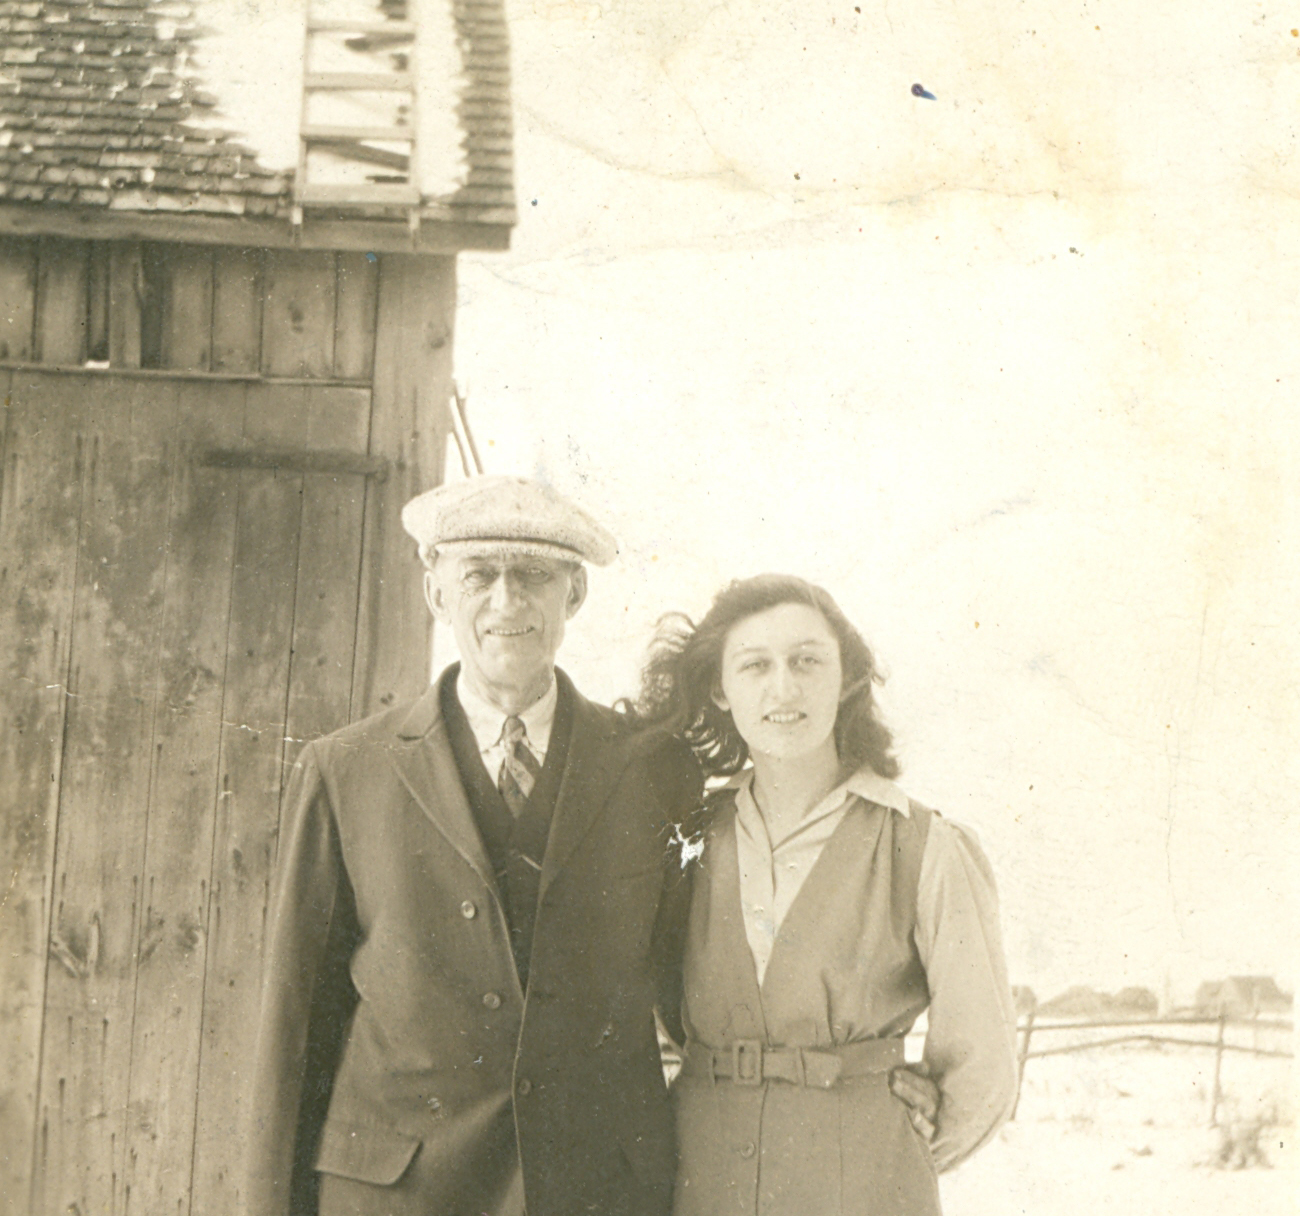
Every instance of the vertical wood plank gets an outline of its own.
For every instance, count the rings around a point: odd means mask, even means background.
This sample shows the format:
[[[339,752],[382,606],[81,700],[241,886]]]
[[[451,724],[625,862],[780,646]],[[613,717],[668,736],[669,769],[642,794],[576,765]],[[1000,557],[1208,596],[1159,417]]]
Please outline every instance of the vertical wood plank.
[[[354,252],[338,253],[334,364],[334,375],[341,379],[371,380],[373,370],[378,278],[378,261],[376,255]]]
[[[109,356],[110,294],[110,244],[103,241],[95,241],[90,244],[88,262],[88,304],[86,350],[86,359],[100,362],[108,361]]]
[[[36,361],[54,365],[81,366],[86,356],[88,242],[43,237],[39,245],[37,307],[34,350]]]
[[[113,367],[138,368],[141,364],[141,317],[144,287],[141,244],[137,242],[113,242],[110,247],[109,292],[109,361]]]
[[[278,249],[268,253],[266,262],[262,356],[262,369],[265,375],[328,378],[333,375],[336,278],[335,253]]]
[[[286,716],[303,494],[303,477],[264,470],[239,472],[239,504],[216,816],[207,929],[209,942],[194,1151],[191,1216],[223,1216],[240,1211],[238,1146],[243,1143],[259,1008],[261,963],[286,755]],[[302,446],[308,420],[305,389],[258,385],[249,387],[244,438],[270,446]]]
[[[175,388],[165,381],[148,384],[104,378],[78,386],[90,401],[91,421],[79,549],[54,888],[39,1105],[41,1123],[37,1213],[121,1213],[130,1209],[124,1180],[129,1140],[151,1132],[144,1114],[127,1109],[145,822],[162,611],[174,451]]]
[[[213,311],[213,252],[208,247],[166,246],[163,260],[165,281],[164,306],[161,328],[161,367],[177,370],[206,371],[210,369]]]
[[[188,1209],[207,944],[208,903],[235,531],[238,477],[229,470],[198,467],[186,455],[195,447],[231,447],[243,427],[243,385],[185,383],[177,393],[181,433],[168,533],[160,669],[153,689],[152,756],[130,1064],[128,1147],[125,1180],[134,1212],[183,1212]]]
[[[409,498],[440,483],[450,418],[447,404],[450,396],[455,295],[455,258],[410,255],[381,256],[370,452],[389,459],[393,470],[386,480],[369,479],[366,490],[364,551],[351,715],[355,720],[404,698],[416,696],[428,685],[430,627],[414,545],[400,526],[400,509]]]
[[[0,360],[23,362],[33,360],[33,349],[37,270],[37,243],[33,240],[0,237]]]
[[[362,477],[313,474],[304,477],[303,519],[297,581],[297,594],[286,734],[296,746],[348,723],[356,625],[366,479]],[[337,420],[340,390],[309,390],[309,443],[319,426],[331,438],[345,439]],[[336,441],[326,446],[346,446]]]
[[[364,502],[364,478],[310,473],[304,478],[303,516],[286,733],[293,754],[305,743],[348,723],[355,636]]]
[[[0,1195],[26,1213],[37,1132],[37,1092],[46,983],[50,896],[60,784],[82,476],[80,434],[85,396],[77,382],[61,384],[55,393],[38,373],[4,373],[3,476],[0,486],[0,808],[0,879],[7,893],[0,903],[0,1146]]]
[[[218,248],[214,256],[213,285],[212,370],[218,372],[256,372],[260,366],[262,319],[262,253],[255,249]]]

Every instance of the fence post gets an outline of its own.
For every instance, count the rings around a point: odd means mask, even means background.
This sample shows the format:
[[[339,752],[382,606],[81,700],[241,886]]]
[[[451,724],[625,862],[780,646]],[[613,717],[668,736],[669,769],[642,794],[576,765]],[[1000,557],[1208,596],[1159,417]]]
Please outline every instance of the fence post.
[[[1226,1011],[1221,1011],[1218,1020],[1212,1101],[1211,1122],[1211,1127],[1218,1127],[1217,1114],[1221,1099],[1221,1065],[1224,1052],[1225,1027],[1226,1023]]]
[[[1024,1072],[1028,1057],[1031,1037],[1035,1016],[1035,1010],[1031,1009],[1026,1016],[1026,1020],[1023,1030],[1023,1036],[1018,1054],[1018,1067],[1017,1090],[1009,1120],[1014,1121],[1020,1098]]]

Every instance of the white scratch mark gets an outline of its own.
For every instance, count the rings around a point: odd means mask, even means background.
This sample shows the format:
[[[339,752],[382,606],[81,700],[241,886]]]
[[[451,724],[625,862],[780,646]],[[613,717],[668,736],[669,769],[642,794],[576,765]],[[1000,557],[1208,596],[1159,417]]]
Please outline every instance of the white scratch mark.
[[[683,871],[692,861],[697,860],[702,856],[704,849],[704,837],[702,833],[690,838],[683,835],[681,824],[674,824],[674,834],[669,843],[678,847],[680,854],[680,864]]]

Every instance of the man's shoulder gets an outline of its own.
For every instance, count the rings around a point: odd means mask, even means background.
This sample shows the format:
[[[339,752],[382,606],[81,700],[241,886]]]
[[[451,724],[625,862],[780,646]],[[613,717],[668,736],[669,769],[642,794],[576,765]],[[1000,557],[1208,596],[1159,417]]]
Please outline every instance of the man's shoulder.
[[[629,714],[583,697],[559,668],[556,675],[561,681],[561,688],[574,697],[580,706],[575,718],[573,729],[591,731],[607,746],[621,752],[629,766],[636,765],[649,770],[655,784],[663,784],[675,789],[693,784],[701,779],[699,766],[689,746],[659,726],[648,726]]]
[[[436,714],[436,707],[429,704],[432,691],[421,696],[395,704],[317,738],[311,744],[319,755],[335,757],[378,748],[388,749],[406,739],[419,736],[426,732]]]
[[[575,729],[591,730],[614,746],[626,749],[630,758],[651,757],[673,760],[684,759],[691,756],[689,747],[661,727],[645,725],[630,715],[618,709],[585,699],[579,695],[583,707],[582,712],[575,721]]]

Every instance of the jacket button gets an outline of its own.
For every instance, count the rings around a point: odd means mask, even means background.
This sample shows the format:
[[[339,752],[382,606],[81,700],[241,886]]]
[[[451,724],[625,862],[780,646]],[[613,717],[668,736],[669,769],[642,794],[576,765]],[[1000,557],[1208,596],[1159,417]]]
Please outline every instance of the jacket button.
[[[463,917],[467,919],[472,919],[476,916],[477,910],[473,902],[466,900],[460,906],[460,910]]]
[[[502,999],[496,992],[488,992],[482,996],[482,1003],[489,1009],[495,1010],[500,1008],[502,1004]]]
[[[519,1095],[526,1096],[532,1092],[532,1082],[527,1078],[523,1078],[518,1083],[517,1088]]]
[[[739,1151],[741,1156],[747,1159],[751,1158],[755,1155],[756,1149],[755,1144],[751,1141],[744,1144]]]

